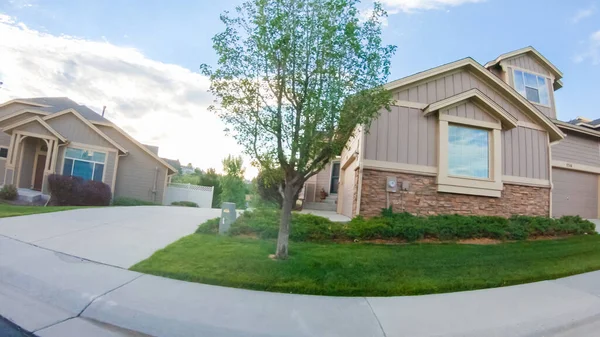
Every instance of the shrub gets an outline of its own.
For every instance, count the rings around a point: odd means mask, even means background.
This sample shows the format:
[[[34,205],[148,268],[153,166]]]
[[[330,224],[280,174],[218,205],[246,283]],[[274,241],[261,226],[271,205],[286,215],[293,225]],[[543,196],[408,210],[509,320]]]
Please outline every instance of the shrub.
[[[174,206],[178,206],[191,207],[199,207],[199,205],[197,203],[189,201],[178,201],[170,203],[172,204],[170,205]]]
[[[218,233],[220,218],[214,218],[206,221],[198,227],[195,233],[206,234],[216,234]]]
[[[93,181],[85,181],[79,177],[67,176],[53,174],[48,177],[49,188],[51,195],[50,203],[59,206],[108,206],[112,196],[110,186],[101,182]]]
[[[395,213],[385,209],[381,216],[368,219],[359,216],[346,223],[335,223],[325,218],[307,214],[292,213],[290,239],[296,241],[355,240],[386,239],[401,240],[411,242],[426,238],[448,241],[478,238],[487,238],[503,240],[521,240],[541,236],[555,236],[593,234],[595,226],[590,222],[579,217],[570,216],[557,219],[541,217],[515,216],[508,219],[502,217],[490,216],[439,215],[426,217],[413,215],[406,213]],[[277,239],[281,211],[272,209],[257,209],[244,212],[230,228],[229,235],[253,235],[266,239]],[[218,230],[203,232],[215,234]],[[218,229],[218,218],[215,225]]]
[[[114,199],[113,200],[112,205],[115,206],[157,206],[161,204],[159,204],[149,201],[132,198],[126,197],[118,197]]]
[[[18,196],[17,186],[10,184],[6,185],[4,185],[0,191],[0,199],[9,200],[16,200]]]

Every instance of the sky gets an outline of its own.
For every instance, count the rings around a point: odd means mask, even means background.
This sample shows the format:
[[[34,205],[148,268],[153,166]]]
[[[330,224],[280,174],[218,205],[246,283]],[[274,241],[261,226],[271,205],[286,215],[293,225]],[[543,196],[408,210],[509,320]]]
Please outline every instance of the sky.
[[[209,80],[199,73],[200,64],[216,65],[216,55],[212,48],[212,37],[224,29],[218,15],[241,4],[241,0],[200,1],[162,0],[53,0],[0,0],[0,83],[0,102],[17,97],[66,96],[97,111],[106,106],[106,117],[120,126],[141,142],[159,146],[159,156],[180,160],[184,165],[190,162],[196,167],[221,169],[221,160],[229,154],[240,154],[242,149],[224,133],[225,125],[207,108],[214,100],[208,92]],[[382,4],[389,14],[383,33],[383,43],[399,46],[393,59],[389,81],[469,56],[483,64],[503,53],[532,45],[564,73],[564,87],[556,92],[558,119],[567,120],[580,116],[600,119],[600,1],[520,0],[382,0]],[[256,169],[247,165],[246,176],[250,178],[256,174]],[[369,0],[362,0],[361,9],[366,9],[372,4]],[[245,157],[246,165],[251,158]]]

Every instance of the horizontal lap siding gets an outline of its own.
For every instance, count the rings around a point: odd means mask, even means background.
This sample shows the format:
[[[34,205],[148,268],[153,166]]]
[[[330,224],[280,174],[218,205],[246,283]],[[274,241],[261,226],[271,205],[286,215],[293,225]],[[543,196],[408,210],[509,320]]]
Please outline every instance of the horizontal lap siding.
[[[595,166],[600,166],[600,150],[599,141],[595,138],[583,136],[571,132],[567,132],[567,137],[556,144],[552,146],[552,156],[553,160],[556,160],[579,164]]]
[[[320,172],[316,174],[316,188],[317,198],[321,190],[325,190],[325,192],[329,193],[330,191],[329,186],[330,188],[331,168],[331,163],[328,163]]]
[[[164,195],[165,175],[167,168],[147,153],[116,130],[110,127],[98,126],[98,128],[122,146],[128,150],[128,155],[118,158],[118,164],[114,196],[117,197],[121,196],[134,198],[161,203]],[[156,191],[155,198],[152,192],[154,185],[156,185]],[[155,171],[158,167],[158,172]]]
[[[433,115],[424,117],[420,109],[392,106],[390,112],[382,108],[380,117],[373,121],[365,137],[365,159],[393,162],[417,165],[437,166],[437,116]],[[540,179],[549,179],[548,144],[545,131],[520,127],[502,132],[503,156],[503,173],[507,175]],[[521,111],[512,103],[469,72],[461,71],[430,80],[393,93],[396,100],[429,104],[474,88],[478,89],[520,121],[533,123],[531,119]],[[489,121],[494,118],[474,104],[469,102],[450,109],[447,113],[458,116]]]

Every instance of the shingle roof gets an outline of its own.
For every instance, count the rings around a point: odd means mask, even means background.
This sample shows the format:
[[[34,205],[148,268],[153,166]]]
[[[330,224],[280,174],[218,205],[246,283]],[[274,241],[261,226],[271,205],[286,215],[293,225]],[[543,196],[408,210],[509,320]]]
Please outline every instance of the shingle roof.
[[[18,99],[18,100],[47,105],[50,107],[41,107],[37,109],[52,113],[56,113],[70,108],[74,109],[78,112],[85,118],[91,121],[96,121],[109,122],[109,121],[93,110],[84,105],[81,105],[70,99],[66,97],[38,97],[34,98],[22,98]]]

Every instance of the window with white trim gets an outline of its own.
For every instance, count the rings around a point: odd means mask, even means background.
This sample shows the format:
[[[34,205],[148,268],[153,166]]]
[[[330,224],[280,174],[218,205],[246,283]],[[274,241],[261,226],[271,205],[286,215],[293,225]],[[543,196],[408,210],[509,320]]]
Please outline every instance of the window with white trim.
[[[68,147],[65,152],[65,156],[63,168],[63,175],[68,176],[75,176],[80,177],[86,180],[102,181],[106,159],[106,153],[102,152],[88,150]]]
[[[489,167],[490,169],[490,132],[489,130],[452,124],[448,126],[448,174],[452,176],[459,176],[486,179],[490,177]]]
[[[546,78],[542,76],[535,75],[521,70],[515,69],[514,72],[514,79],[515,89],[523,96],[532,102],[548,106],[550,105],[549,100],[549,93]]]
[[[0,159],[6,159],[8,155],[8,148],[6,147],[0,147]]]

